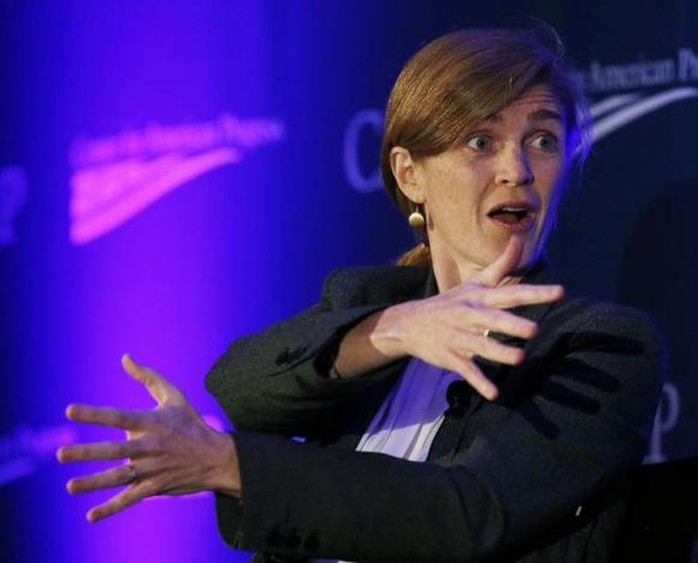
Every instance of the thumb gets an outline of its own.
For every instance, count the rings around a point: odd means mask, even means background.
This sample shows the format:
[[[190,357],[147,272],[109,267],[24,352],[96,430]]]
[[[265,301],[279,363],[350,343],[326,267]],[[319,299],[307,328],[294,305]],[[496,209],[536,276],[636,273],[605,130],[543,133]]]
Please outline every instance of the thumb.
[[[137,362],[128,354],[124,354],[121,359],[122,365],[125,371],[135,379],[143,384],[154,399],[161,405],[168,403],[174,403],[181,404],[187,402],[181,391],[166,379],[150,368]]]
[[[130,354],[123,354],[121,358],[121,362],[123,367],[125,371],[135,379],[140,382],[144,383],[147,378],[147,368],[143,365],[137,362],[132,358]]]
[[[512,235],[502,253],[490,264],[481,271],[477,276],[478,282],[490,287],[495,287],[508,275],[517,268],[523,254],[523,243],[520,237],[516,235]]]

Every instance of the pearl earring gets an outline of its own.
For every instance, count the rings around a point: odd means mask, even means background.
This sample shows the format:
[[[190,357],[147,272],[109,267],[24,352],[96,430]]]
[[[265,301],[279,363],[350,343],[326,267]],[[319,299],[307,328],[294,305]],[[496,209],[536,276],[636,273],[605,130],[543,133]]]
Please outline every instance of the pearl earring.
[[[423,228],[426,224],[424,215],[420,212],[418,203],[416,205],[415,210],[409,215],[408,220],[410,227],[417,229]]]

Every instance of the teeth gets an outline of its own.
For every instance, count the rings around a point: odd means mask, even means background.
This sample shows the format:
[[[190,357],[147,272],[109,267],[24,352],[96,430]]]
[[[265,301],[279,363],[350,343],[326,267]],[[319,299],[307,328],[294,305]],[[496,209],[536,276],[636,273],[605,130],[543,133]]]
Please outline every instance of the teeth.
[[[527,212],[526,208],[505,207],[504,207],[500,209],[503,212],[510,212],[514,213],[521,212]]]

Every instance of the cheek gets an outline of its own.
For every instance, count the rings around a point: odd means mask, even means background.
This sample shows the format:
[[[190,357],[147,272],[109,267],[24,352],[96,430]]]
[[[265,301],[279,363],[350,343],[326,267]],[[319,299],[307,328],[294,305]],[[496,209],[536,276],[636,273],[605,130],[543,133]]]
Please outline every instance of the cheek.
[[[479,186],[483,182],[479,181],[480,176],[473,169],[462,169],[457,171],[445,170],[433,175],[425,191],[428,200],[432,207],[454,212],[476,205],[481,190]]]
[[[445,187],[440,190],[437,196],[431,199],[431,204],[427,209],[432,218],[433,218],[440,228],[457,229],[462,229],[464,225],[472,224],[473,216],[476,215],[479,208],[476,201],[471,197],[471,193],[466,189],[461,186],[455,186],[455,190],[451,187]]]

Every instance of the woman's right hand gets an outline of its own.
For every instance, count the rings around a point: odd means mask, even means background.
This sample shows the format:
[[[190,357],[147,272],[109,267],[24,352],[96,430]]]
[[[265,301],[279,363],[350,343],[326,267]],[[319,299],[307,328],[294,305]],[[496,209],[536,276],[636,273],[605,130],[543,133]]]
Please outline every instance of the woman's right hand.
[[[497,397],[498,389],[482,372],[474,362],[476,356],[500,363],[514,365],[524,360],[523,350],[517,347],[506,345],[486,336],[488,330],[522,339],[529,339],[537,334],[537,325],[533,322],[503,310],[518,306],[553,302],[563,298],[564,290],[560,285],[546,285],[506,284],[509,275],[519,262],[522,252],[522,242],[513,236],[504,251],[493,263],[478,273],[477,277],[433,297],[402,303],[388,308],[366,319],[347,334],[343,340],[335,363],[337,370],[343,377],[359,375],[397,358],[411,356],[461,375],[479,393],[490,401]]]

